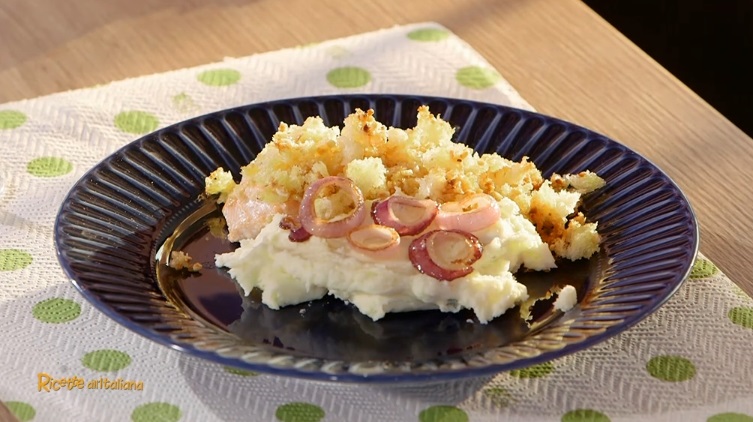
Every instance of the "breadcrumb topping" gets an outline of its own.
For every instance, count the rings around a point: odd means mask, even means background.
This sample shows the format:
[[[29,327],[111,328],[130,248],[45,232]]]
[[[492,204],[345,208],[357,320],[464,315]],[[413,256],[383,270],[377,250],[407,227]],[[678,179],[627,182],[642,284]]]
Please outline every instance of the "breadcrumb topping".
[[[185,253],[181,251],[171,251],[170,255],[169,266],[176,270],[187,270],[191,272],[198,272],[203,268],[202,264],[197,262],[193,262],[192,257]]]
[[[409,129],[389,128],[376,120],[373,110],[357,110],[345,119],[343,129],[326,126],[320,117],[308,117],[302,125],[280,124],[278,131],[253,161],[243,168],[241,182],[236,186],[230,173],[219,168],[207,178],[206,194],[218,195],[218,203],[243,199],[244,192],[253,192],[255,201],[294,210],[310,183],[327,176],[345,176],[352,180],[362,192],[366,200],[379,200],[394,194],[401,194],[421,199],[431,198],[439,203],[458,201],[475,194],[485,193],[498,200],[509,198],[517,204],[522,215],[534,223],[539,234],[556,256],[574,260],[590,256],[598,250],[599,240],[596,222],[590,222],[578,209],[583,194],[591,192],[604,186],[604,180],[594,173],[586,171],[577,174],[557,175],[545,180],[535,164],[525,157],[518,163],[494,153],[480,155],[468,146],[452,141],[454,130],[449,123],[432,114],[427,106],[420,106],[416,126]],[[348,204],[321,203],[320,205],[345,208]]]

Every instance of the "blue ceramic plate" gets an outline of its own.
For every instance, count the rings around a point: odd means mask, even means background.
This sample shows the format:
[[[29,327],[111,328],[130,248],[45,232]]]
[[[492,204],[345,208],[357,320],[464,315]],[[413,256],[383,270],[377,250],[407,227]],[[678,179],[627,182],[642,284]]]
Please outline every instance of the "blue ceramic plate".
[[[581,127],[543,115],[501,106],[454,99],[388,95],[358,95],[291,99],[229,109],[167,127],[127,145],[90,170],[69,193],[60,210],[55,229],[57,251],[61,265],[83,296],[115,321],[148,338],[182,352],[238,368],[295,377],[346,382],[413,383],[487,375],[540,363],[592,346],[631,327],[661,306],[678,288],[688,274],[697,251],[698,229],[690,206],[678,187],[660,170],[627,147]],[[404,128],[415,126],[417,106],[425,104],[457,128],[455,141],[466,143],[480,152],[496,152],[515,161],[527,156],[545,173],[575,173],[589,168],[607,180],[607,186],[584,199],[584,210],[589,219],[598,221],[603,240],[600,255],[544,273],[520,274],[532,296],[543,294],[553,283],[567,282],[577,287],[579,304],[563,315],[545,304],[534,310],[535,320],[531,327],[524,325],[516,308],[486,325],[478,324],[470,311],[451,314],[429,311],[393,314],[375,323],[339,300],[325,299],[274,311],[260,304],[257,296],[243,298],[226,272],[213,266],[213,256],[234,246],[210,227],[219,210],[201,199],[205,176],[221,165],[239,177],[239,168],[253,159],[282,122],[301,124],[306,117],[320,115],[328,125],[340,124],[356,108],[373,108],[381,123]],[[204,264],[204,270],[194,275],[169,270],[164,257],[173,249],[185,251]]]

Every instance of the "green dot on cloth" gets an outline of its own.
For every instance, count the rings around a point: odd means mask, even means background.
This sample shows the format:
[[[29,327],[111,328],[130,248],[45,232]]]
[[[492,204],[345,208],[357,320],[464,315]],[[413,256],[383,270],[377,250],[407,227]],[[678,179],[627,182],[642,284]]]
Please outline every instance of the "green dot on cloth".
[[[247,377],[250,376],[255,376],[259,375],[257,372],[245,370],[228,366],[224,366],[223,369],[227,372],[231,374]]]
[[[28,267],[33,261],[31,254],[22,250],[14,249],[0,249],[0,271],[10,271],[19,270]]]
[[[67,160],[59,157],[40,157],[32,160],[27,163],[27,172],[32,175],[38,177],[56,177],[64,175],[72,171],[73,168],[73,164]]]
[[[81,312],[81,306],[77,303],[71,300],[62,298],[51,298],[37,303],[32,309],[32,315],[38,320],[47,323],[63,323],[73,320],[79,316]]]
[[[0,110],[0,130],[5,130],[14,129],[19,127],[23,125],[27,120],[27,116],[23,113],[19,111],[13,110]]]
[[[114,119],[114,123],[117,128],[124,132],[134,134],[145,134],[154,131],[159,125],[159,121],[155,115],[147,112],[135,110],[124,111],[116,115]]]
[[[22,422],[26,422],[32,420],[36,416],[36,412],[34,408],[29,404],[24,402],[16,401],[7,401],[3,403],[17,419]]]
[[[332,70],[327,74],[326,78],[330,84],[338,88],[355,88],[365,86],[371,79],[371,74],[365,69],[357,67],[340,67]]]
[[[238,82],[241,78],[241,73],[234,69],[215,69],[211,70],[207,70],[202,72],[197,75],[197,80],[205,85],[219,87],[232,85]]]
[[[313,404],[301,402],[291,402],[280,406],[276,409],[275,416],[280,422],[317,422],[324,418],[325,414],[324,410],[320,407]]]
[[[415,41],[432,42],[441,41],[449,36],[449,31],[441,29],[435,28],[422,28],[409,32],[407,35],[408,38]]]
[[[184,92],[175,95],[171,98],[173,107],[180,112],[185,113],[197,110],[198,108],[191,96]]]
[[[467,413],[461,409],[454,406],[444,405],[435,405],[421,411],[419,415],[419,422],[468,422],[469,419]]]
[[[734,324],[739,325],[746,328],[753,329],[753,308],[749,307],[733,307],[728,313],[728,317]]]
[[[544,363],[517,370],[510,371],[510,375],[520,378],[538,378],[543,377],[549,374],[554,370],[554,365],[550,362],[544,362]]]
[[[706,422],[753,422],[753,416],[748,415],[740,413],[728,412],[714,415],[708,418]]]
[[[179,407],[165,402],[154,402],[140,405],[134,409],[131,415],[131,420],[134,422],[177,422],[181,417],[181,411]]]
[[[483,394],[494,404],[499,407],[506,407],[512,405],[512,396],[506,388],[502,387],[491,387],[483,390]]]
[[[674,382],[686,381],[694,377],[696,373],[695,365],[689,360],[683,357],[667,355],[652,357],[647,363],[646,368],[651,376],[663,381]]]
[[[462,85],[468,88],[475,89],[484,89],[492,86],[501,80],[501,75],[493,69],[478,67],[480,66],[470,66],[461,68],[457,71],[456,76],[457,81]]]
[[[89,352],[82,359],[82,364],[86,367],[93,370],[103,372],[120,370],[128,366],[131,362],[131,358],[127,353],[115,350],[106,349]]]
[[[718,271],[717,267],[710,261],[702,258],[699,258],[694,261],[691,271],[690,276],[691,279],[696,279],[708,277],[713,275],[717,273]]]
[[[733,286],[733,287],[735,294],[741,297],[746,298],[750,298],[746,292],[743,289],[736,285]]]
[[[577,410],[570,411],[564,414],[561,419],[562,422],[610,422],[610,418],[603,413],[595,410],[589,409],[575,409]]]
[[[336,46],[338,45],[330,47],[326,50],[328,54],[332,57],[336,59],[339,59],[347,56],[350,55],[350,51],[342,46]]]

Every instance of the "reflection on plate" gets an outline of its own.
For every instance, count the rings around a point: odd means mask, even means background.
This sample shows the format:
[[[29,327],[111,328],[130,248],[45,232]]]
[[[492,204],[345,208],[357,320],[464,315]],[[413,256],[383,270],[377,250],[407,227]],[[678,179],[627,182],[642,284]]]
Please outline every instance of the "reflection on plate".
[[[226,365],[257,371],[313,379],[352,382],[420,382],[486,375],[550,360],[596,344],[626,329],[652,313],[674,293],[689,272],[698,244],[698,230],[691,208],[678,188],[656,167],[626,147],[586,129],[550,117],[506,107],[453,99],[387,95],[355,95],[293,99],[240,107],[193,119],[155,132],[122,148],[87,173],[68,195],[59,212],[55,233],[59,260],[76,287],[91,303],[121,324],[163,345]],[[590,220],[597,220],[603,238],[601,254],[589,260],[561,266],[552,272],[520,274],[533,296],[541,295],[554,284],[574,284],[578,290],[579,305],[564,314],[545,308],[537,309],[532,327],[525,326],[515,308],[487,325],[478,324],[471,311],[452,314],[428,311],[393,314],[376,323],[342,302],[329,298],[274,311],[260,304],[258,294],[242,298],[234,281],[213,263],[213,255],[234,247],[211,226],[221,215],[215,206],[200,200],[204,177],[219,166],[230,169],[238,179],[240,167],[250,161],[276,130],[280,121],[299,124],[308,116],[321,115],[327,125],[338,124],[356,108],[375,108],[377,119],[398,128],[414,126],[417,106],[425,104],[457,128],[455,141],[468,143],[481,153],[495,151],[514,161],[528,155],[546,177],[552,173],[575,173],[589,168],[607,180],[607,187],[584,198],[584,209]],[[172,249],[186,251],[205,266],[198,275],[170,270],[163,262]]]

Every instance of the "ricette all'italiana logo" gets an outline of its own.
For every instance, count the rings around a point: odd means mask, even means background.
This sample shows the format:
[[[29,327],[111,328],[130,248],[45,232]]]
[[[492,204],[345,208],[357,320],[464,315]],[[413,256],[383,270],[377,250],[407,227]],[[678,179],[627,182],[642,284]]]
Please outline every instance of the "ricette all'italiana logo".
[[[47,373],[41,372],[37,374],[37,387],[39,392],[50,392],[64,390],[81,390],[85,389],[92,390],[118,390],[143,391],[144,385],[143,381],[138,380],[126,380],[119,377],[114,379],[103,377],[88,380],[83,377],[76,376],[62,377],[55,377]]]

